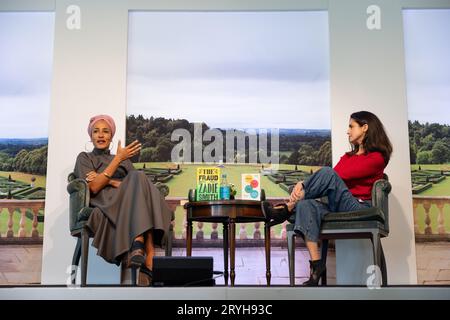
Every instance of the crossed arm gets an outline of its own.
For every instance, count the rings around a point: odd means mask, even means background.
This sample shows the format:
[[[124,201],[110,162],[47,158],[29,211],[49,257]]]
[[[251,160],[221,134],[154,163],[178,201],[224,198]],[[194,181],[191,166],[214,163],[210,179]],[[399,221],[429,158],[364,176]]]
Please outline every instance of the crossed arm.
[[[101,173],[98,173],[94,171],[91,171],[86,174],[86,180],[88,183],[88,184],[95,180]],[[109,185],[113,187],[117,188],[120,186],[121,182],[120,180],[112,179],[107,179],[109,180],[106,185]]]
[[[86,174],[86,180],[88,183],[90,191],[95,194],[102,190],[105,186],[110,185],[116,188],[120,187],[121,181],[112,178],[113,175],[118,168],[121,162],[130,158],[137,154],[141,148],[141,144],[136,140],[127,146],[123,148],[121,147],[120,140],[118,143],[117,152],[113,159],[104,171],[100,173],[95,171],[91,171]]]

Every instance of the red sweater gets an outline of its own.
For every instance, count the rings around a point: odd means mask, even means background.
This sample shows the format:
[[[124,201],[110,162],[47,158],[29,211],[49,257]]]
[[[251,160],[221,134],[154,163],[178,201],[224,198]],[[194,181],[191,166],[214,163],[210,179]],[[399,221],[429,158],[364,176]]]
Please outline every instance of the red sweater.
[[[383,171],[385,167],[384,158],[380,152],[369,152],[371,153],[351,156],[346,154],[342,156],[340,160],[334,168],[337,173],[343,180],[353,195],[354,196],[363,200],[367,200],[371,199],[371,192],[373,184],[376,180],[383,178]]]

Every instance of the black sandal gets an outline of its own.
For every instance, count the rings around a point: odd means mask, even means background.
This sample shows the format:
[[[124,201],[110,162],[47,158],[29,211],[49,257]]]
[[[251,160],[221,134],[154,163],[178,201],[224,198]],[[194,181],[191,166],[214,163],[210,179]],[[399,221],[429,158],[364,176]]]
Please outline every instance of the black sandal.
[[[288,209],[287,205],[283,203],[275,206],[282,206],[282,208],[274,208],[274,207],[270,202],[266,201],[262,201],[261,204],[261,208],[263,213],[267,220],[280,223],[287,221],[291,214]]]
[[[138,285],[141,286],[151,286],[152,284],[152,279],[153,277],[152,270],[148,269],[145,265],[145,264],[141,266],[139,270],[139,278]]]
[[[133,243],[129,254],[129,258],[128,267],[135,267],[137,268],[142,266],[145,262],[145,247],[143,242],[139,241],[133,241]]]

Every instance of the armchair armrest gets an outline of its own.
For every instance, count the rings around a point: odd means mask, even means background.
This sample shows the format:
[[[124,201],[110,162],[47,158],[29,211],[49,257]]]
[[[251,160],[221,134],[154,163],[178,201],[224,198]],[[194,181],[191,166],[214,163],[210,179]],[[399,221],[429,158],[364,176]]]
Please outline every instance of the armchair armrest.
[[[189,202],[192,202],[196,201],[196,189],[189,189],[188,194],[188,198]]]
[[[90,196],[89,189],[88,185],[86,181],[82,179],[74,179],[69,182],[67,189],[69,196],[69,215],[70,231],[73,232],[80,228],[80,214],[83,209],[89,206]]]
[[[169,187],[166,185],[160,182],[156,182],[155,185],[157,187],[161,194],[164,198],[167,197],[170,191]]]
[[[387,179],[378,179],[374,184],[372,190],[372,206],[378,208],[384,216],[384,221],[385,229],[389,232],[389,212],[388,195],[391,191],[392,187],[390,183]]]
[[[68,183],[67,190],[70,195],[71,200],[73,196],[78,196],[77,203],[84,207],[89,206],[90,196],[89,188],[87,183],[85,180],[81,179],[75,179]]]

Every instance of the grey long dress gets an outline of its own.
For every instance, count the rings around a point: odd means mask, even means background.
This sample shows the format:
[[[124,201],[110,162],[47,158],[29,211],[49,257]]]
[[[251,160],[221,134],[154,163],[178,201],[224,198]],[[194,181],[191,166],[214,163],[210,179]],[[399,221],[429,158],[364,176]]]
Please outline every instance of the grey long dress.
[[[88,221],[87,225],[94,234],[93,244],[98,250],[98,254],[107,261],[119,265],[122,260],[124,254],[130,250],[133,241],[137,236],[152,229],[154,245],[161,245],[163,235],[168,231],[171,220],[171,212],[159,191],[148,179],[144,173],[134,169],[131,161],[127,160],[122,163],[111,178],[122,181],[118,189],[108,185],[96,194],[91,194],[90,204],[94,209]],[[103,172],[112,160],[114,156],[107,150],[94,149],[91,153],[82,152],[78,155],[74,171],[75,175],[79,178],[85,179],[88,172],[95,171],[99,173]]]

